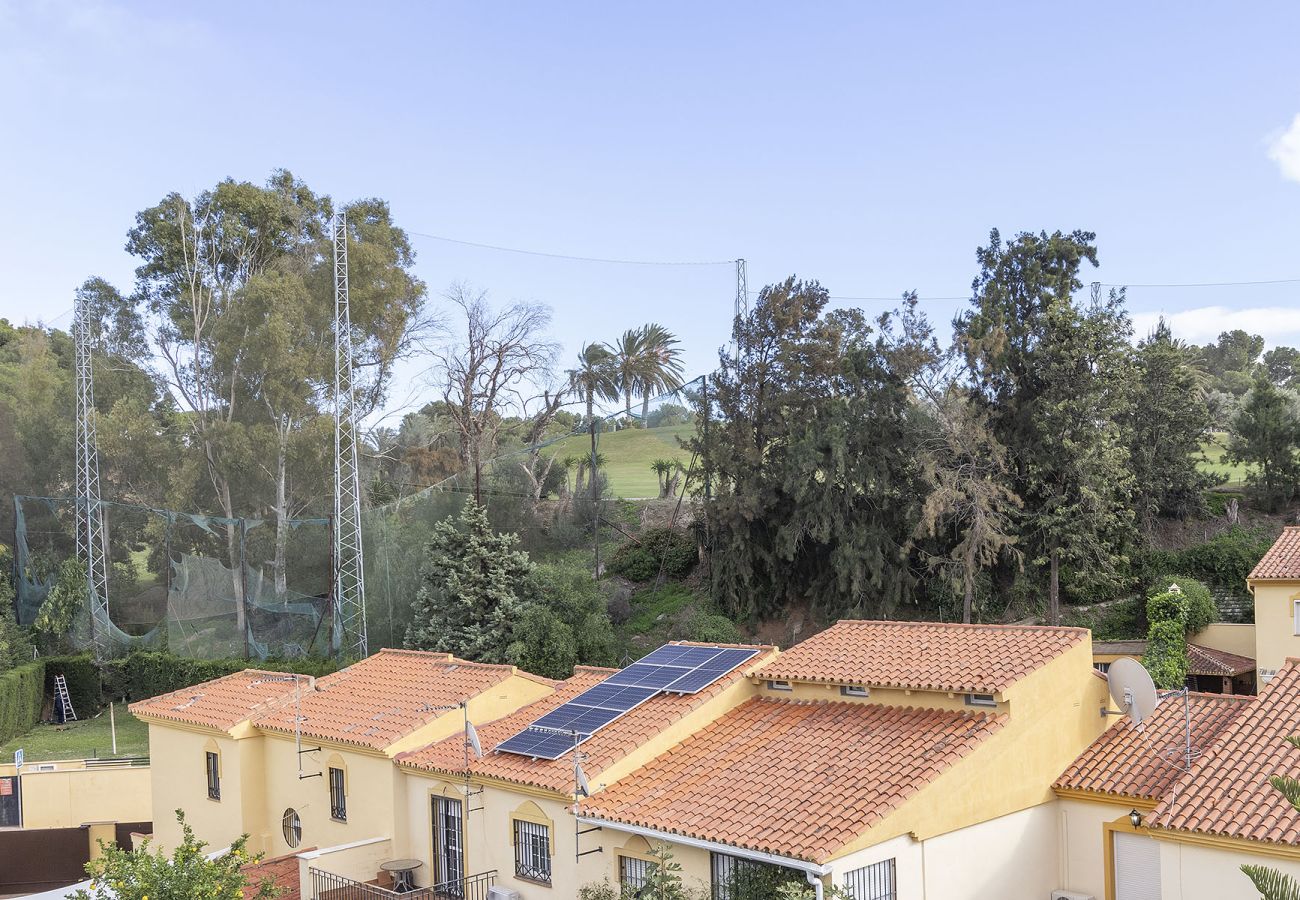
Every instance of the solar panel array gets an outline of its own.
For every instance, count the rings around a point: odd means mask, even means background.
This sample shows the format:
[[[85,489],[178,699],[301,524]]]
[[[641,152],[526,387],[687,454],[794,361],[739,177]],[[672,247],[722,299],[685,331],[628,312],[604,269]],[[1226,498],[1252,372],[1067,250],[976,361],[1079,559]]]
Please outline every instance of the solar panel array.
[[[658,649],[531,723],[527,728],[498,745],[495,750],[544,759],[556,759],[589,738],[601,728],[660,693],[692,694],[704,689],[757,654],[757,649],[690,646],[669,644]]]

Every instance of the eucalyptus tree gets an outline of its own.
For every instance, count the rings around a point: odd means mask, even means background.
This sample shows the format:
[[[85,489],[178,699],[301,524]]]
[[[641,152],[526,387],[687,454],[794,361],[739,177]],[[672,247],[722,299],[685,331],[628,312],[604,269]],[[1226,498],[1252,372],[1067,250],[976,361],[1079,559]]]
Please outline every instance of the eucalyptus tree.
[[[232,520],[247,509],[269,508],[277,518],[276,558],[277,586],[283,589],[286,524],[293,511],[291,484],[318,503],[329,480],[325,454],[315,454],[295,483],[290,472],[295,438],[329,413],[332,374],[333,264],[327,225],[334,209],[328,197],[317,195],[286,171],[277,169],[264,187],[228,179],[188,200],[177,192],[138,214],[126,248],[138,258],[136,294],[158,323],[152,336],[170,391],[182,410],[189,443],[198,452],[211,495],[222,514]],[[410,272],[415,260],[405,234],[393,224],[386,203],[372,198],[348,206],[348,229],[351,317],[363,410],[380,402],[396,359],[409,350],[425,297],[424,284]],[[229,559],[238,560],[240,534],[235,524],[224,528]],[[243,598],[242,579],[234,573],[234,596]]]

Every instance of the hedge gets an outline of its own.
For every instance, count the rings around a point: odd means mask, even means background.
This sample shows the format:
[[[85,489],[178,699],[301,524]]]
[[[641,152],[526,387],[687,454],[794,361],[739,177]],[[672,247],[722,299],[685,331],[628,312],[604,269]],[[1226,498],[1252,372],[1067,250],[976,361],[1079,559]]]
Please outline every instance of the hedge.
[[[123,658],[100,663],[103,696],[114,699],[138,700],[177,690],[248,668],[276,671],[291,671],[307,675],[320,676],[337,670],[339,666],[336,661],[316,658],[269,661],[237,659],[196,660],[179,657],[167,652],[136,651]]]
[[[91,655],[45,657],[45,672],[44,689],[47,696],[54,696],[54,680],[56,675],[63,674],[67,683],[70,699],[74,710],[79,718],[87,718],[97,712],[102,704],[100,674]]]
[[[0,744],[29,731],[39,722],[44,700],[44,682],[45,664],[42,659],[15,668],[0,676]]]

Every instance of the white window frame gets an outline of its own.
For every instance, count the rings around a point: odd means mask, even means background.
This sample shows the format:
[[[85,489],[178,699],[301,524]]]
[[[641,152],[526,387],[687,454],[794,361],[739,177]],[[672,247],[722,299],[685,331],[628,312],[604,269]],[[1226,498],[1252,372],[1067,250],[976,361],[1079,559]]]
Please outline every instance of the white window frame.
[[[993,708],[997,708],[997,702],[995,696],[991,694],[969,693],[965,695],[965,705],[974,707]]]
[[[1293,634],[1300,635],[1300,599],[1295,599],[1293,602]]]
[[[868,687],[864,685],[841,685],[840,690],[841,695],[851,697],[869,697],[870,691]]]
[[[897,900],[898,895],[896,859],[892,857],[845,873],[844,887],[855,900]]]
[[[792,683],[786,680],[767,680],[766,685],[768,690],[777,691],[789,692],[793,690]]]

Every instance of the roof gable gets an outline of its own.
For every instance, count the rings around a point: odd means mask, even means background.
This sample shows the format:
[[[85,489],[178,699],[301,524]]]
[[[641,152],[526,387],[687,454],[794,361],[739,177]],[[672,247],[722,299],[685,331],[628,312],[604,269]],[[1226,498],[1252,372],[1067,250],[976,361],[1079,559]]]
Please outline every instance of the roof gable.
[[[1160,701],[1153,714],[1139,728],[1126,716],[1115,722],[1078,757],[1054,784],[1055,788],[1146,800],[1161,800],[1184,773],[1183,761],[1178,752],[1186,743],[1186,720],[1181,699],[1173,697]],[[1253,698],[1234,695],[1191,693],[1189,699],[1192,728],[1192,745],[1203,753],[1211,747],[1222,732],[1246,710]]]
[[[295,688],[292,673],[246,669],[238,672],[131,704],[129,708],[134,714],[164,720],[224,730],[228,730],[260,713],[292,698]],[[298,676],[309,691],[312,679],[307,676]]]
[[[303,693],[297,706],[284,706],[255,717],[257,727],[270,731],[294,733],[298,716],[302,735],[382,750],[469,699],[516,674],[513,666],[468,662],[444,653],[385,649],[342,670],[317,680],[314,691]]]
[[[753,698],[613,785],[580,802],[580,814],[794,858],[823,862],[877,823],[1002,726],[1006,715],[869,704]]]
[[[947,623],[844,620],[785,651],[756,673],[760,678],[852,684],[908,689],[982,693],[998,693],[1087,638],[1087,629],[1059,627],[951,624]]]
[[[1247,577],[1247,581],[1258,580],[1300,580],[1300,526],[1287,526]]]
[[[1300,751],[1285,741],[1286,736],[1300,734],[1300,660],[1290,659],[1258,696],[1221,733],[1216,743],[1176,785],[1148,818],[1148,825],[1170,830],[1218,835],[1272,843],[1300,844],[1300,814],[1268,781],[1273,774],[1300,778]]]

